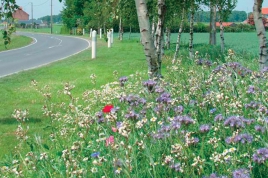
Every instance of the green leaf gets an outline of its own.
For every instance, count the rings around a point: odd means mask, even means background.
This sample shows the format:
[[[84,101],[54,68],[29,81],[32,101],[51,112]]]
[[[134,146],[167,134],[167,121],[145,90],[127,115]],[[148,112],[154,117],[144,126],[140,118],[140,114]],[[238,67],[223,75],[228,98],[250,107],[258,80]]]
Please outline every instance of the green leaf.
[[[49,150],[49,146],[47,144],[43,144],[43,147],[48,150]]]

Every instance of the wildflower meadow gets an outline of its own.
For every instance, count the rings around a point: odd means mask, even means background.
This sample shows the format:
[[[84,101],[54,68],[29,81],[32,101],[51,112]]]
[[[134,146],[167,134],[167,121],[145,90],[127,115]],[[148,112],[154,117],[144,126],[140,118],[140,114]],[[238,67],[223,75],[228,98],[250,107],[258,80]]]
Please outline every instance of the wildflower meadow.
[[[118,76],[116,81],[104,85],[99,89],[85,90],[79,98],[73,96],[72,91],[75,86],[67,82],[57,94],[62,98],[62,102],[54,102],[49,86],[39,86],[38,81],[32,80],[32,86],[36,92],[44,97],[43,113],[50,122],[47,128],[49,134],[29,136],[28,132],[31,128],[27,125],[28,115],[28,110],[15,109],[13,116],[19,123],[15,132],[18,142],[14,156],[1,163],[0,177],[85,177],[108,178],[115,177],[142,178],[152,177],[159,178],[168,177],[237,178],[263,178],[267,177],[268,163],[268,103],[268,68],[261,71],[255,71],[230,49],[224,62],[203,58],[196,53],[195,60],[191,61],[182,59],[168,63],[164,77],[158,81],[144,80],[144,76],[140,71],[128,76]],[[93,83],[99,79],[93,73],[90,77]]]

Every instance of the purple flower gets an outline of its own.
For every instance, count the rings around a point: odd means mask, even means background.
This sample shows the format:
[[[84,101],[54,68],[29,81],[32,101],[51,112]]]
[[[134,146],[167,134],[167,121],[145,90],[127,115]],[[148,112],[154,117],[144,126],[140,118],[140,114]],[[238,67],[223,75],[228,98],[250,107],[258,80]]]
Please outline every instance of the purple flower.
[[[100,154],[100,152],[95,152],[91,154],[91,157],[94,158],[98,158]]]
[[[251,85],[248,87],[247,93],[252,94],[256,93],[255,92],[255,87]]]
[[[156,81],[152,80],[147,80],[149,81],[144,81],[143,84],[143,86],[147,87],[148,91],[150,92],[154,92],[154,89],[157,83]]]
[[[223,114],[219,114],[215,116],[214,120],[215,122],[220,121],[222,121],[224,119],[222,115]]]
[[[174,116],[174,121],[177,121],[181,123],[181,124],[188,125],[196,123],[195,122],[191,117],[187,116],[176,116],[175,118]]]
[[[239,142],[243,144],[247,143],[251,143],[253,140],[253,136],[248,134],[241,134],[237,135],[233,137],[227,137],[225,140],[226,143],[228,144],[233,143],[237,143]]]
[[[246,123],[248,125],[249,125],[253,122],[255,121],[252,119],[245,119],[244,117],[240,116],[231,116],[225,120],[224,124],[225,126],[229,126],[235,128],[244,128]]]
[[[165,91],[162,87],[156,86],[155,88],[155,92],[158,93],[163,93]]]
[[[234,170],[232,174],[233,176],[233,178],[250,178],[250,174],[249,170],[245,169],[236,169],[238,170]]]
[[[123,87],[125,83],[128,79],[126,76],[124,76],[120,78],[119,81],[121,86]]]
[[[256,153],[253,154],[253,161],[259,164],[265,163],[266,161],[267,159],[268,161],[268,148],[261,148],[257,150]]]
[[[117,122],[116,124],[116,128],[119,129],[124,125],[123,122]]]
[[[139,118],[139,114],[135,113],[136,112],[132,110],[128,112],[125,116],[127,119],[131,119],[135,120]]]
[[[249,102],[251,103],[245,104],[245,108],[256,109],[258,108],[261,103],[253,101]]]
[[[159,97],[155,100],[160,103],[164,103],[167,104],[171,103],[171,95],[170,94],[165,92],[166,93],[163,93],[159,96],[161,97]]]
[[[206,177],[206,176],[202,178],[227,178],[227,176],[220,176],[215,173],[212,173],[209,177]]]
[[[172,163],[170,166],[170,168],[175,170],[177,172],[183,171],[181,169],[181,167],[180,163],[175,163],[177,164]]]
[[[210,125],[206,124],[204,124],[205,125],[201,125],[199,128],[199,131],[202,133],[208,132],[210,129]]]
[[[259,132],[264,133],[266,129],[264,129],[266,128],[259,125],[255,125],[255,127],[254,127],[257,132]]]
[[[184,112],[184,107],[180,105],[180,106],[175,107],[174,109],[175,113],[180,114],[182,114],[183,110]]]

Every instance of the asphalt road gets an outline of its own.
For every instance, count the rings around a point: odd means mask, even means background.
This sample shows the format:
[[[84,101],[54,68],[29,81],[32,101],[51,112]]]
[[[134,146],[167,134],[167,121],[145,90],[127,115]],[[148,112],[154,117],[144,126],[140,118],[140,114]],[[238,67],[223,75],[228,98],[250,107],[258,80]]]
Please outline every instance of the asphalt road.
[[[33,38],[33,42],[29,45],[25,47],[8,51],[0,52],[0,78],[9,75],[20,72],[20,71],[27,70],[39,67],[50,63],[59,60],[66,58],[70,56],[78,53],[90,47],[90,43],[88,41],[80,38],[56,35],[46,34],[29,33],[23,32],[17,32],[17,34],[27,36]]]

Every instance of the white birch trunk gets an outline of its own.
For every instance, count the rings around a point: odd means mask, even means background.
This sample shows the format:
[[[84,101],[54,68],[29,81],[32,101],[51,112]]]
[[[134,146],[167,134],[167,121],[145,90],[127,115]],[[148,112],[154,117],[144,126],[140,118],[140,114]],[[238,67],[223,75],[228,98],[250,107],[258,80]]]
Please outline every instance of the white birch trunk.
[[[191,10],[190,21],[190,32],[189,47],[189,58],[192,59],[193,59],[194,54],[193,51],[193,33],[194,19],[194,11],[193,6]]]
[[[146,2],[146,0],[135,0],[136,7],[138,18],[141,36],[141,40],[144,48],[144,51],[148,65],[148,73],[150,78],[152,79],[159,78],[159,75],[161,68],[159,68],[159,66],[156,53],[156,48],[155,48],[153,39],[151,34],[150,27],[149,16],[147,7]]]
[[[185,15],[184,17],[185,13],[184,15],[185,11],[183,7],[182,16],[181,16],[182,18],[180,24],[180,26],[177,39],[175,53],[174,52],[173,63],[174,63],[178,56],[179,51],[180,47],[181,33],[182,35],[183,27],[184,19]]]
[[[225,49],[224,34],[224,27],[222,23],[222,19],[220,19],[220,31],[221,45],[221,52],[224,53]]]
[[[171,35],[170,28],[166,27],[166,42],[165,40],[166,44],[165,42],[166,48],[166,49],[170,49],[170,39]]]
[[[132,26],[130,24],[130,29],[128,39],[132,38],[131,37],[132,30]]]
[[[151,33],[152,37],[152,38],[154,42],[155,47],[156,46],[155,33],[156,32],[155,25],[155,21],[153,17],[152,28],[152,33],[151,31],[152,35]]]
[[[123,38],[123,34],[122,21],[121,17],[120,16],[119,29],[119,40],[121,40],[122,42]]]
[[[158,5],[158,20],[156,32],[156,37],[155,35],[156,41],[156,50],[158,62],[158,67],[161,68],[162,61],[162,57],[164,52],[163,46],[164,48],[163,36],[164,38],[164,31],[163,27],[164,23],[165,13],[166,11],[165,0],[158,0],[157,7]],[[159,76],[161,76],[161,73],[159,73]],[[160,69],[159,72],[161,71]]]
[[[262,19],[262,15],[261,12],[263,0],[254,0],[253,12],[255,25],[257,33],[257,35],[259,39],[259,45],[260,49],[259,56],[259,66],[260,70],[265,69],[263,68],[268,67],[268,58],[267,51],[268,51],[266,34]]]
[[[216,6],[213,4],[211,4],[210,7],[210,39],[209,44],[214,45],[216,45]]]

